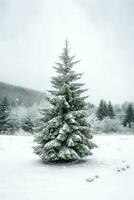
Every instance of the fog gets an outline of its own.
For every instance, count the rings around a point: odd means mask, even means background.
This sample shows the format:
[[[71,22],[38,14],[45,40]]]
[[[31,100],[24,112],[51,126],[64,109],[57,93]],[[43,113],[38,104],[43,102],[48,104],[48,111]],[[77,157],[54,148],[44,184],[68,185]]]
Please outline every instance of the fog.
[[[54,62],[58,60],[58,56],[61,52],[66,38],[70,41],[70,45],[73,54],[76,54],[76,58],[81,59],[80,64],[74,68],[80,72],[85,72],[84,76],[82,81],[86,83],[86,87],[89,88],[90,101],[94,103],[98,103],[100,99],[110,100],[114,103],[121,103],[124,101],[134,101],[134,94],[132,90],[134,83],[134,58],[133,54],[134,50],[134,22],[134,2],[131,0],[78,0],[57,0],[50,0],[46,1],[42,0],[0,0],[0,81],[35,89],[45,91],[50,88],[50,77],[54,75],[55,73],[53,68]]]

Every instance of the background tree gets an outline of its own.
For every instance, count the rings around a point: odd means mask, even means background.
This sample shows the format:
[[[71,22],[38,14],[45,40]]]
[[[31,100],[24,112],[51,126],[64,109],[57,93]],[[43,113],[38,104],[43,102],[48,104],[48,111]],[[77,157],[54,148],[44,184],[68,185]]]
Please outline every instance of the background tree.
[[[127,108],[123,122],[123,125],[126,126],[127,126],[127,123],[130,129],[131,127],[132,122],[134,122],[134,113],[133,106],[131,103],[127,106],[129,107]]]
[[[86,97],[81,94],[87,90],[81,88],[84,84],[76,82],[81,78],[82,74],[76,72],[71,68],[80,61],[74,61],[74,57],[69,54],[68,42],[66,40],[62,55],[59,57],[61,62],[56,63],[56,66],[54,67],[58,74],[56,77],[53,77],[51,82],[52,84],[53,90],[49,91],[50,95],[48,99],[51,105],[51,108],[42,110],[43,119],[42,117],[43,126],[38,129],[38,133],[35,140],[38,146],[34,147],[34,152],[39,155],[45,161],[70,161],[79,159],[92,154],[90,150],[96,146],[90,139],[92,139],[91,128],[86,119],[87,115],[87,105],[85,101]]]
[[[26,118],[22,127],[22,128],[25,132],[32,133],[34,132],[34,125],[31,119],[29,117],[27,118]]]
[[[10,105],[8,99],[5,97],[2,101],[0,105],[0,133],[3,134],[7,132],[8,132],[8,119],[10,111]]]
[[[110,103],[112,102],[110,100],[109,103],[107,107],[107,114],[109,118],[113,119],[115,115],[113,107],[114,106]]]
[[[108,109],[106,101],[102,100],[101,99],[99,106],[97,110],[96,115],[99,120],[103,120],[108,114]]]

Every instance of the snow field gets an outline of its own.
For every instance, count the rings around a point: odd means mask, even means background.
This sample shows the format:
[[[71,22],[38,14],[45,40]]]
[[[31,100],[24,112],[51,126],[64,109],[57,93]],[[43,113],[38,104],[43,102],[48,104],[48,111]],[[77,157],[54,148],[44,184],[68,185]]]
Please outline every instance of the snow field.
[[[42,163],[39,157],[34,154],[32,149],[33,143],[33,137],[29,136],[0,136],[0,200],[70,200],[74,199],[81,200],[87,200],[91,199],[96,200],[134,200],[134,194],[133,186],[134,178],[134,158],[133,154],[134,150],[134,136],[126,135],[128,136],[114,136],[116,135],[106,136],[95,136],[93,140],[98,146],[98,148],[93,150],[93,155],[84,160],[75,163],[59,164],[46,164]]]

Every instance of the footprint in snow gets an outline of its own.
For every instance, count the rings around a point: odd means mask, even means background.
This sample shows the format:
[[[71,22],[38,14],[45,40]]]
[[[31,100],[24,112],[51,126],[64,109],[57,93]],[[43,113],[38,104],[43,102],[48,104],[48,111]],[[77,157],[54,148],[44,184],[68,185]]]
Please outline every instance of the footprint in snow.
[[[130,168],[130,167],[131,166],[127,165],[124,167],[119,168],[118,167],[117,172],[127,171],[126,170]]]
[[[87,182],[92,182],[96,179],[100,177],[97,175],[95,177],[86,179]]]

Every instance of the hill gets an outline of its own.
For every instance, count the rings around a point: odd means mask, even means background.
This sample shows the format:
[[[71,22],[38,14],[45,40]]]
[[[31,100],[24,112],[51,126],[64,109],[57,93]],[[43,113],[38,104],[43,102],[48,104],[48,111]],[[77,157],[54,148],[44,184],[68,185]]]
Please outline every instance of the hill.
[[[1,82],[0,83],[0,101],[4,98],[2,97],[6,97],[8,98],[10,102],[16,102],[17,100],[18,104],[22,104],[26,106],[30,106],[34,104],[35,103],[41,103],[39,102],[43,99],[46,99],[45,94],[39,91],[34,90],[21,87]]]

